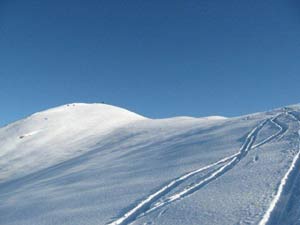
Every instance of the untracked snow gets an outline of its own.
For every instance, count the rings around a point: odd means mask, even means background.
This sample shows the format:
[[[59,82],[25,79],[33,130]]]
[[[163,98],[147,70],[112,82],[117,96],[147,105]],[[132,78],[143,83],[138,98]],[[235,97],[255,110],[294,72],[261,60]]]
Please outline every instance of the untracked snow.
[[[299,154],[300,106],[296,105],[265,112],[233,118],[227,118],[216,116],[200,118],[180,117],[165,119],[149,119],[121,108],[103,104],[91,104],[73,103],[37,113],[0,129],[0,224],[15,225],[29,225],[33,224],[46,225],[61,224],[84,225],[124,225],[129,224],[156,225],[203,225],[258,224],[262,225],[289,224],[300,224],[300,192],[297,187],[300,182],[299,170],[300,164]]]
[[[24,174],[29,173],[59,162],[63,160],[89,150],[95,144],[100,141],[102,136],[130,122],[141,120],[145,118],[136,114],[120,108],[108,105],[100,104],[91,104],[73,103],[37,113],[25,119],[12,124],[5,127],[0,130],[0,144],[1,148],[0,155],[0,183],[5,179],[12,179],[14,174]]]

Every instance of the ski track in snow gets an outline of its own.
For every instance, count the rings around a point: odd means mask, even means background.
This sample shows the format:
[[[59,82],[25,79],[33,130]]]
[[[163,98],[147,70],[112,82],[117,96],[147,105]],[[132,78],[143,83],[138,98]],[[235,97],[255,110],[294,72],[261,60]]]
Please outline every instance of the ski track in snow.
[[[239,153],[237,153],[233,155],[222,159],[215,163],[206,166],[199,169],[186,174],[172,181],[168,184],[160,189],[156,192],[150,195],[144,200],[140,202],[137,206],[126,213],[120,218],[113,222],[107,224],[110,225],[115,225],[126,224],[126,222],[133,222],[129,220],[133,217],[137,218],[137,214],[142,214],[144,210],[147,210],[147,206],[148,207],[156,200],[163,196],[176,187],[184,181],[189,178],[196,174],[208,169],[225,162],[231,159],[237,155]]]
[[[280,114],[276,116],[270,120],[269,121],[274,125],[279,128],[279,131],[267,138],[259,143],[252,146],[252,148],[256,148],[261,146],[271,141],[275,138],[284,134],[287,130],[288,129],[286,129],[277,122],[276,121],[279,116],[283,114]]]
[[[300,159],[300,144],[299,146],[298,153],[295,155],[290,166],[288,170],[281,180],[276,193],[272,201],[271,202],[269,207],[263,217],[259,223],[259,225],[267,225],[270,221],[271,216],[272,218],[272,213],[275,212],[276,207],[277,207],[281,197],[282,193],[283,193],[289,178],[293,173],[297,172],[296,170],[295,172],[296,165]],[[295,119],[298,123],[300,126],[300,119],[295,116],[292,112],[288,112],[289,115]],[[298,130],[299,140],[300,142],[300,130]],[[284,200],[281,207],[284,208],[285,202]]]
[[[280,113],[272,118],[267,119],[262,122],[250,131],[245,140],[242,146],[238,152],[230,156],[224,158],[216,162],[190,172],[184,175],[173,180],[169,183],[143,200],[133,208],[127,212],[119,218],[111,222],[107,223],[107,225],[123,225],[127,224],[132,223],[138,218],[142,217],[151,212],[169,204],[177,200],[179,200],[193,193],[201,188],[207,184],[213,181],[224,174],[238,164],[240,160],[244,158],[250,150],[261,146],[271,141],[280,135],[283,135],[286,130],[275,120],[283,113]],[[182,191],[178,192],[167,198],[163,200],[160,199],[189,178],[195,175],[214,167],[219,165],[223,165],[221,167],[213,171],[209,174],[205,178],[194,184],[190,186],[186,186]],[[280,130],[254,146],[254,143],[259,132],[265,125],[268,122],[270,122],[280,129]],[[155,205],[152,207],[150,206]]]
[[[233,168],[241,159],[245,157],[249,150],[259,147],[269,142],[278,136],[285,132],[284,128],[279,124],[275,121],[281,114],[278,115],[270,120],[267,120],[259,126],[255,128],[254,132],[249,134],[246,140],[246,144],[247,143],[247,139],[250,140],[247,145],[244,145],[240,150],[232,160],[215,171],[210,174],[209,176],[190,187],[186,188],[182,191],[173,195],[165,200],[161,202],[156,203],[153,208],[149,209],[145,214],[149,213],[163,206],[172,202],[180,199],[195,192],[196,191],[206,184],[219,177],[229,170]],[[268,121],[269,121],[279,128],[279,131],[264,140],[258,144],[254,145],[253,144],[255,140],[258,133],[262,128]]]

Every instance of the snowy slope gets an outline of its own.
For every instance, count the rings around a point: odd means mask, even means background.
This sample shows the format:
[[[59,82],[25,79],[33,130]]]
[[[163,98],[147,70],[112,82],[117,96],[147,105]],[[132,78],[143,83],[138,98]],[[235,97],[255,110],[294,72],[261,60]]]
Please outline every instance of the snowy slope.
[[[43,112],[37,113],[25,119],[12,124],[5,127],[0,130],[0,144],[1,148],[0,157],[0,180],[14,177],[13,173],[30,173],[43,167],[51,165],[68,158],[73,157],[89,149],[102,139],[100,138],[117,128],[131,122],[144,119],[143,117],[123,109],[108,105],[100,104],[89,104],[76,103],[54,108]]]
[[[222,225],[231,224],[300,224],[300,180],[299,171],[300,163],[299,154],[300,106],[296,105],[262,113],[233,118],[214,117],[200,118],[181,117],[166,119],[149,119],[117,107],[101,104],[82,104],[76,103],[59,107],[38,113],[0,129],[0,224],[22,225],[37,224],[71,224],[76,225],[97,224],[145,224],[149,225],[204,224]]]

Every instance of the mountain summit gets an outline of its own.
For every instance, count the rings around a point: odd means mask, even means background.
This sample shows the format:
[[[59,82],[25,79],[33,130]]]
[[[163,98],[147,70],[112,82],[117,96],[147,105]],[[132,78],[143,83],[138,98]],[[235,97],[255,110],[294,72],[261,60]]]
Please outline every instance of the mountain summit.
[[[165,119],[149,119],[121,108],[103,104],[91,104],[73,103],[37,113],[0,129],[0,224],[19,225],[40,224],[38,225],[69,224],[75,225],[92,224],[123,225],[127,224],[160,225],[202,224],[206,225],[257,224],[263,225],[278,224],[299,224],[300,195],[298,189],[300,182],[299,169],[300,165],[299,154],[300,106],[296,105],[234,118],[214,117],[199,118],[181,117]]]
[[[13,179],[13,173],[22,174],[48,166],[61,161],[67,158],[75,156],[81,152],[92,147],[106,135],[116,129],[134,121],[144,120],[145,118],[137,114],[121,108],[104,104],[94,104],[72,103],[36,113],[25,119],[19,121],[0,129],[0,143],[1,149],[0,168],[4,168],[0,172],[0,184],[3,179]]]

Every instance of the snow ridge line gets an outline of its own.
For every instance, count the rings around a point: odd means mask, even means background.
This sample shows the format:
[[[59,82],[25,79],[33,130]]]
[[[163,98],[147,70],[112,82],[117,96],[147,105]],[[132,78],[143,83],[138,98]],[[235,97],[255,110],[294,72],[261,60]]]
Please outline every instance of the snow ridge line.
[[[237,164],[241,159],[247,155],[248,151],[254,148],[253,144],[254,144],[256,137],[258,133],[265,125],[270,119],[266,119],[250,131],[245,140],[239,152],[232,155],[224,158],[214,163],[210,164],[206,166],[190,172],[184,175],[177,178],[143,200],[136,206],[130,210],[122,216],[114,221],[107,223],[107,225],[123,225],[132,222],[137,218],[141,216],[145,215],[163,206],[181,198],[193,193],[206,184],[216,179],[225,173]],[[223,163],[227,163],[221,167],[215,171],[210,175],[196,184],[188,188],[186,188],[181,192],[172,196],[161,202],[156,203],[153,208],[150,208],[153,203],[160,198],[172,190],[187,179],[194,175],[218,165]],[[260,146],[266,143],[274,138],[282,132],[283,128],[281,128],[279,132],[266,139],[268,141],[262,141]],[[277,118],[280,115],[276,115],[273,119]],[[228,163],[225,162],[229,161]]]
[[[276,194],[272,201],[268,209],[259,223],[259,225],[267,225],[273,212],[277,205],[277,204],[279,201],[282,193],[288,180],[288,179],[294,170],[297,162],[300,158],[300,147],[299,145],[299,150],[298,152],[293,159],[293,160],[288,170],[284,176],[281,180]],[[300,121],[292,112],[288,112],[288,114],[292,116],[298,123],[300,126]],[[298,130],[299,139],[300,141],[300,130]]]

